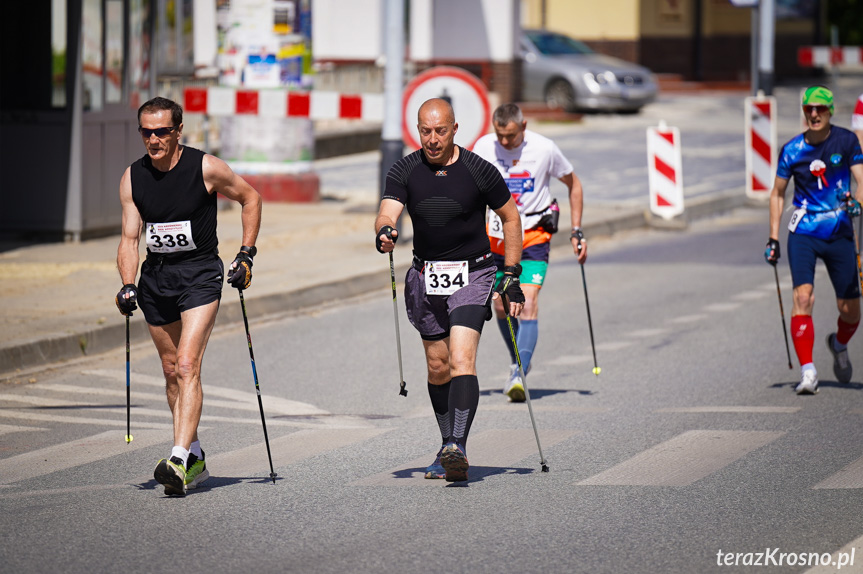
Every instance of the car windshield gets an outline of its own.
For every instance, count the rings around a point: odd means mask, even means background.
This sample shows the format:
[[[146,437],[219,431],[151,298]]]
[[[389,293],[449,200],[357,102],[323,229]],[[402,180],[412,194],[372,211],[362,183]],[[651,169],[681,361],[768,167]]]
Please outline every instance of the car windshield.
[[[526,31],[525,33],[530,40],[542,54],[547,55],[590,54],[594,52],[586,45],[579,41],[564,35],[550,32],[538,31]]]

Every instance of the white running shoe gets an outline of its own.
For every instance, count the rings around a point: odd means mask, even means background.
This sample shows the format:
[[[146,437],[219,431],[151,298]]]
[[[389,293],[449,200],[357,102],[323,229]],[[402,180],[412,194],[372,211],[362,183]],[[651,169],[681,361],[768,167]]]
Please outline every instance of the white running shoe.
[[[525,395],[524,384],[517,366],[516,364],[516,369],[509,379],[507,388],[505,390],[505,394],[511,402],[525,402]]]
[[[801,382],[796,386],[795,391],[798,395],[807,394],[816,394],[818,391],[818,380],[816,371],[813,369],[808,369],[802,372]]]
[[[506,382],[503,388],[503,393],[506,394],[511,385],[512,380],[514,376],[517,376],[519,372],[519,368],[517,363],[510,364],[509,374],[507,378]]]
[[[831,333],[827,338],[827,345],[834,359],[833,370],[838,382],[846,384],[851,381],[853,369],[848,354],[847,347],[841,351],[836,351],[834,346],[836,333]]]

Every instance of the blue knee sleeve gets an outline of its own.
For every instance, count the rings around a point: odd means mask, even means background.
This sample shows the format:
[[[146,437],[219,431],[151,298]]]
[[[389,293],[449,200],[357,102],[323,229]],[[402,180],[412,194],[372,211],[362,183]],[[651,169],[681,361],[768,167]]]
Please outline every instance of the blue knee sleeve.
[[[538,338],[538,320],[520,320],[519,328],[516,339],[523,369],[526,374],[529,369],[531,360]]]

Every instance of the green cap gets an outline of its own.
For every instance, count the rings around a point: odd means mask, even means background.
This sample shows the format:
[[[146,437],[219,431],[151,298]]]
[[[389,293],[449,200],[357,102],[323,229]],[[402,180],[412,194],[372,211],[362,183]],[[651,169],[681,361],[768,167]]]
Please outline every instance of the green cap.
[[[834,112],[833,97],[833,93],[825,87],[821,86],[813,86],[806,89],[802,98],[802,105],[821,105],[829,107],[831,114]]]

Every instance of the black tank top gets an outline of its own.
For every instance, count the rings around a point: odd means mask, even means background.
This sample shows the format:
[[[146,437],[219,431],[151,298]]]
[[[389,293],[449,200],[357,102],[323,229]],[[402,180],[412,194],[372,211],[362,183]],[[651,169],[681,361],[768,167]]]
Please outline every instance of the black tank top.
[[[202,166],[204,152],[184,145],[179,162],[169,172],[163,172],[153,167],[150,157],[146,155],[132,164],[130,170],[133,200],[143,221],[148,257],[160,257],[165,263],[204,259],[218,255],[217,222],[217,199],[215,193],[208,193],[203,179]]]

